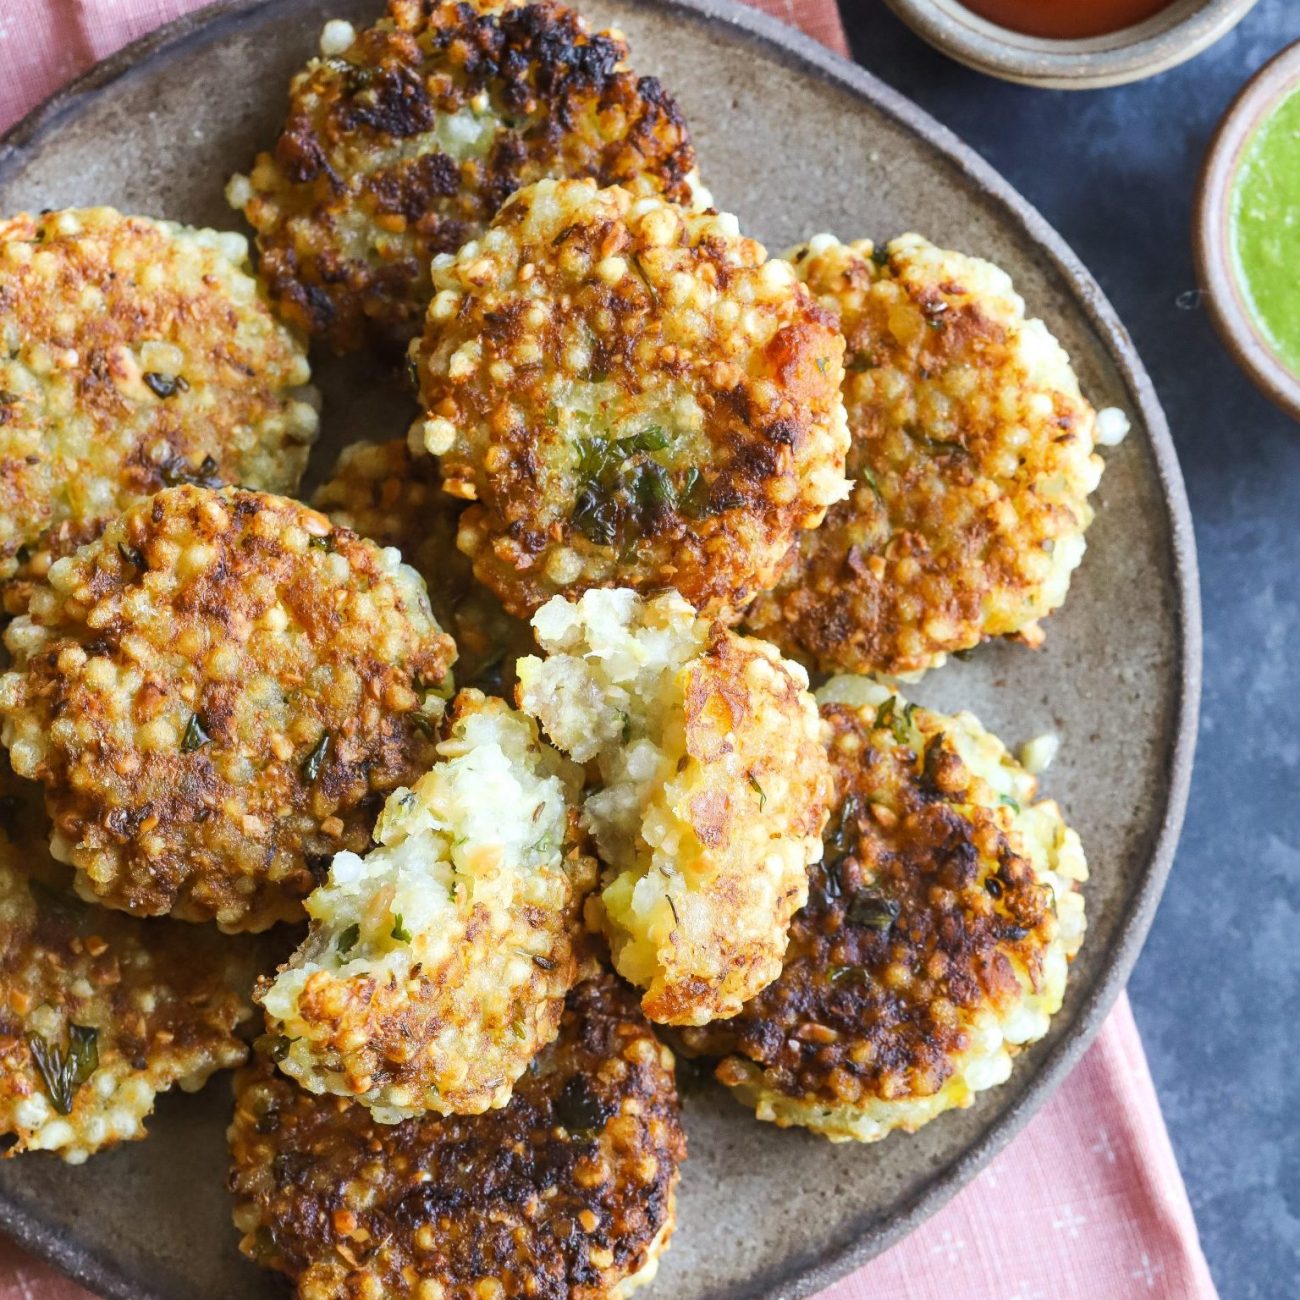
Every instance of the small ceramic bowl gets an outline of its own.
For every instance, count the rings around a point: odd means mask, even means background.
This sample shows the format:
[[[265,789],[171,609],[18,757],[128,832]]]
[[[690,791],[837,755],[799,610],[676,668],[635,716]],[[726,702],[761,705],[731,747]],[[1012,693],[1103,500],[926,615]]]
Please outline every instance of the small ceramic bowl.
[[[1088,89],[1121,84],[1149,77],[1188,60],[1222,37],[1253,7],[1257,0],[1172,0],[1168,7],[1143,22],[1105,35],[1071,40],[1050,39],[1016,32],[981,18],[957,0],[885,0],[891,9],[925,40],[953,58],[977,70],[1012,82],[1056,89]]]
[[[1259,389],[1296,419],[1300,421],[1300,379],[1281,360],[1254,318],[1240,279],[1232,245],[1231,216],[1233,186],[1244,151],[1257,128],[1285,96],[1300,87],[1300,41],[1283,50],[1245,85],[1223,118],[1212,141],[1198,182],[1193,215],[1193,247],[1198,279],[1210,316],[1226,347]]]

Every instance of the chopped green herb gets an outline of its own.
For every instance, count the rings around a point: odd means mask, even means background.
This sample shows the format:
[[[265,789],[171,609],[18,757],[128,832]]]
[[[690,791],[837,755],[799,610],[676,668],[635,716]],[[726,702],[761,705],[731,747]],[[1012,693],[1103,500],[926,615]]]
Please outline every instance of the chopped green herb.
[[[949,308],[947,302],[942,300],[922,303],[922,310],[931,329],[939,330],[943,328],[945,323],[945,318]]]
[[[345,956],[351,952],[359,941],[360,933],[359,923],[353,923],[341,932],[336,941],[336,950],[339,955]]]
[[[618,441],[617,445],[626,448],[625,457],[638,452],[649,452],[666,449],[670,440],[661,426],[651,425],[640,432]]]
[[[875,475],[869,468],[864,468],[861,472],[860,477],[865,481],[879,501],[883,502],[884,498]]]
[[[413,938],[411,932],[405,928],[403,915],[400,913],[395,914],[394,924],[390,933],[390,937],[395,941],[400,942],[410,942]]]
[[[914,706],[908,704],[901,716],[896,712],[897,696],[890,695],[878,708],[873,725],[875,729],[888,728],[897,744],[902,744],[907,741],[911,723],[911,714]]]
[[[679,507],[686,516],[693,519],[703,518],[708,512],[709,496],[709,484],[698,468],[691,468],[686,473],[679,495]]]
[[[999,803],[1012,809],[1014,813],[1019,814],[1021,811],[1021,805],[1015,799],[1007,795],[1003,794],[999,796]]]
[[[170,398],[178,392],[185,392],[189,390],[189,385],[182,375],[173,376],[157,372],[144,372],[143,377],[144,382],[156,396],[163,399]]]
[[[676,491],[667,470],[654,461],[639,466],[633,471],[632,480],[633,497],[644,514],[650,514],[662,508],[672,508],[676,502]]]
[[[253,1260],[264,1264],[279,1255],[280,1251],[273,1229],[267,1226],[261,1226],[254,1232],[250,1250]]]
[[[674,919],[675,923],[680,924],[680,920],[674,903],[671,895],[665,895],[667,901]]]
[[[278,1064],[286,1059],[293,1044],[298,1039],[280,1035],[266,1035],[259,1039],[256,1045],[260,1045],[270,1056],[272,1060]]]
[[[632,729],[632,721],[629,713],[623,711],[620,715],[621,721],[621,742],[626,745],[630,740]]]
[[[697,468],[688,469],[679,477],[650,457],[670,445],[670,438],[660,426],[649,426],[636,434],[614,440],[598,437],[582,439],[576,443],[579,486],[570,520],[572,527],[598,546],[622,546],[621,559],[629,562],[635,558],[635,545],[667,510],[680,509],[693,518],[708,513],[708,486]]]
[[[143,554],[137,549],[123,542],[119,541],[117,545],[118,554],[124,563],[133,567],[143,570],[146,566]]]
[[[891,695],[878,706],[873,725],[873,729],[893,728],[896,698]]]
[[[328,730],[323,733],[313,749],[303,762],[300,769],[303,780],[309,784],[313,783],[319,776],[327,760],[333,743],[331,734]]]
[[[823,374],[827,371],[828,359],[824,357],[819,357],[815,359],[817,368]]]
[[[904,425],[904,431],[908,437],[935,455],[952,455],[965,456],[969,454],[965,446],[960,441],[948,441],[932,438],[923,433],[916,425]]]
[[[660,426],[652,425],[639,432],[620,439],[613,440],[600,437],[579,440],[577,446],[579,451],[578,474],[584,478],[598,478],[610,471],[615,470],[632,457],[640,453],[650,453],[665,449],[669,444],[669,437]]]
[[[876,891],[867,890],[856,893],[849,902],[845,915],[848,923],[880,932],[886,932],[891,928],[901,909],[897,901],[885,898]]]
[[[828,970],[828,981],[834,984],[849,975],[857,968],[850,966],[831,966]]]
[[[859,795],[851,794],[845,798],[834,831],[827,836],[826,843],[831,852],[824,855],[823,864],[827,879],[827,895],[836,898],[843,892],[839,869],[842,862],[856,848],[858,833],[857,824],[863,813],[863,802]]]
[[[765,807],[767,797],[759,783],[752,773],[747,773],[747,779],[750,786],[759,796],[759,808],[761,813]]]
[[[98,1067],[98,1029],[68,1024],[68,1047],[64,1052],[35,1031],[27,1034],[27,1042],[50,1099],[58,1113],[65,1115],[71,1114],[78,1089],[88,1081]]]
[[[182,460],[167,461],[159,467],[160,478],[167,487],[183,484],[212,488],[221,486],[221,481],[217,474],[218,464],[211,455],[206,455],[197,470],[191,470]]]
[[[617,508],[600,486],[588,483],[578,495],[571,517],[571,523],[576,530],[597,546],[611,546],[617,538],[619,518]]]
[[[886,267],[889,263],[890,257],[886,246],[875,246],[871,254],[872,261],[879,267]]]
[[[211,742],[211,737],[197,713],[191,713],[184,732],[181,743],[181,750],[185,753],[194,752]]]
[[[974,647],[965,649],[953,651],[953,657],[958,660],[964,662],[971,660],[975,653]]]
[[[649,279],[638,255],[634,253],[631,256],[631,263],[643,286],[653,302],[657,304],[660,297]]]
[[[333,553],[335,549],[335,540],[332,532],[323,536],[312,536],[309,540],[309,547],[329,553]]]

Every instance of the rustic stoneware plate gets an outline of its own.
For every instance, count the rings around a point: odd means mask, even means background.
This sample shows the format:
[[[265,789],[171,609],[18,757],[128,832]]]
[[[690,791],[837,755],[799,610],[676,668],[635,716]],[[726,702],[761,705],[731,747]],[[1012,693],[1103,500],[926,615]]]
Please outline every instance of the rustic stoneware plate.
[[[657,72],[680,97],[695,130],[705,176],[718,201],[775,250],[820,230],[885,238],[915,227],[937,242],[990,256],[1010,271],[1030,305],[1066,343],[1092,401],[1126,408],[1135,431],[1108,459],[1087,555],[1065,610],[1051,619],[1044,651],[991,645],[927,678],[914,695],[941,708],[969,707],[1012,744],[1052,729],[1064,743],[1046,784],[1083,836],[1091,865],[1088,937],[1051,1036],[1022,1057],[1012,1080],[970,1109],[872,1147],[832,1146],[807,1134],[759,1125],[718,1089],[693,1089],[685,1102],[691,1148],[680,1197],[678,1233],[656,1290],[675,1299],[806,1296],[901,1237],[955,1193],[1024,1123],[1079,1056],[1122,986],[1144,937],[1170,864],[1187,793],[1199,687],[1199,616],[1192,531],[1178,467],[1162,413],[1127,336],[1092,280],[1040,216],[956,139],[882,84],[783,27],[725,0],[590,0],[589,17],[626,30],[640,70]],[[230,0],[158,33],[97,69],[19,126],[0,148],[0,211],[95,203],[227,228],[239,224],[222,202],[224,178],[274,138],[290,73],[312,53],[323,17],[372,18],[379,0]],[[237,1254],[224,1185],[229,1082],[218,1078],[200,1097],[166,1097],[152,1124],[152,1137],[72,1168],[36,1155],[0,1167],[0,1224],[102,1294],[139,1300],[212,1300],[283,1293]],[[398,434],[409,414],[375,366],[318,360],[328,407],[316,474],[345,440]]]

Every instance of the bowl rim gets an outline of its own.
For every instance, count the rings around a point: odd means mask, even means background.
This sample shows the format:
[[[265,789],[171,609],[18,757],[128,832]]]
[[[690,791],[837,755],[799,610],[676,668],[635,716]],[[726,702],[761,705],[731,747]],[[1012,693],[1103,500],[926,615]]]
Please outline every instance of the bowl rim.
[[[954,1160],[936,1170],[932,1180],[886,1225],[877,1225],[799,1271],[796,1277],[758,1278],[753,1289],[728,1300],[791,1300],[816,1294],[895,1244],[944,1206],[1017,1136],[1088,1049],[1124,989],[1153,920],[1173,863],[1190,791],[1202,686],[1202,614],[1193,520],[1174,440],[1153,384],[1124,325],[1098,283],[1059,233],[995,168],[943,124],[867,70],[808,35],[740,0],[629,0],[666,10],[686,20],[718,27],[884,113],[943,156],[947,163],[998,207],[1066,284],[1080,311],[1101,342],[1146,436],[1167,522],[1175,643],[1171,661],[1171,719],[1166,736],[1167,794],[1153,831],[1144,869],[1138,872],[1106,967],[1076,1005],[1071,1029],[1040,1058],[1016,1101]],[[0,136],[0,174],[85,97],[130,74],[143,62],[194,42],[211,39],[223,26],[287,0],[216,0],[137,39],[52,94]],[[108,1300],[168,1300],[140,1290],[111,1260],[96,1258],[21,1206],[0,1200],[4,1233]]]
[[[1150,77],[1186,62],[1216,42],[1244,18],[1259,0],[1206,0],[1179,15],[1158,13],[1143,22],[1101,37],[1066,40],[1028,36],[1005,29],[965,9],[960,0],[884,0],[895,15],[935,48],[973,69],[1015,83],[1054,89],[1086,90],[1121,85]]]
[[[1219,122],[1200,170],[1195,191],[1192,230],[1192,248],[1197,278],[1212,322],[1224,346],[1257,388],[1292,418],[1300,421],[1300,375],[1286,366],[1251,309],[1232,248],[1231,208],[1234,185],[1246,150],[1258,129],[1285,97],[1300,90],[1300,43],[1300,39],[1283,48],[1245,83]]]

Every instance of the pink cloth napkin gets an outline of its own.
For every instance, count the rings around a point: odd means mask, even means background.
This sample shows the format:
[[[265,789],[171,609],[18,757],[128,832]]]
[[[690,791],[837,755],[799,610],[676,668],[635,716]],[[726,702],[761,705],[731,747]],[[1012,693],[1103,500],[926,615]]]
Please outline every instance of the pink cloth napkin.
[[[824,1293],[818,1300],[1115,1300],[1217,1300],[1127,999],[1122,999],[1080,1065],[1021,1135],[970,1186],[902,1243]],[[0,130],[90,64],[169,19],[199,6],[202,0],[4,0],[0,7]],[[0,1238],[0,1300],[88,1300],[86,1292]],[[834,0],[751,0],[843,53],[847,47]]]

